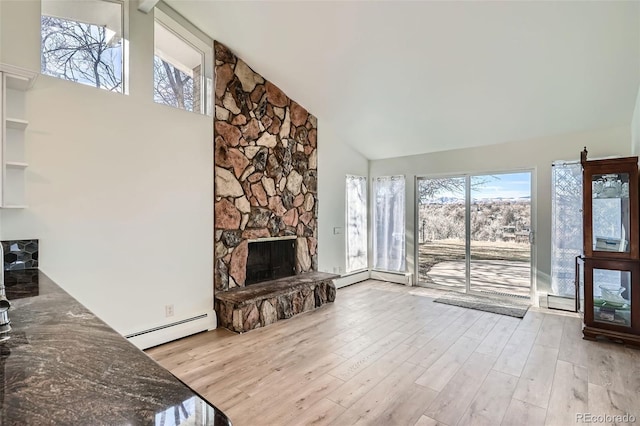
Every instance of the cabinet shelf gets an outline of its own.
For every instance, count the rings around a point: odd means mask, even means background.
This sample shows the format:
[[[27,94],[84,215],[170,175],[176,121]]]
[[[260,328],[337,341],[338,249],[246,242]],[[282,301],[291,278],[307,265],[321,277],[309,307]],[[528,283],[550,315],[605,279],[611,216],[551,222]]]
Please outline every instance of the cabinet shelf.
[[[29,124],[27,120],[20,119],[7,117],[6,120],[6,127],[11,129],[22,130],[26,129],[27,125]]]
[[[38,74],[30,70],[3,63],[0,63],[0,72],[4,73],[6,88],[21,91],[27,91],[32,87]]]
[[[24,91],[28,90],[31,87],[33,79],[21,76],[7,74],[6,82],[7,88],[15,90]]]
[[[28,207],[27,205],[5,205],[0,208],[7,209],[24,209]]]
[[[5,162],[6,167],[13,168],[23,169],[28,167],[28,163],[22,162],[6,161],[8,162]]]
[[[606,199],[609,200],[614,199],[623,200],[627,200],[630,198],[627,196],[621,196],[617,195],[611,196],[606,196],[600,195],[598,196],[594,196],[593,199],[596,200]]]

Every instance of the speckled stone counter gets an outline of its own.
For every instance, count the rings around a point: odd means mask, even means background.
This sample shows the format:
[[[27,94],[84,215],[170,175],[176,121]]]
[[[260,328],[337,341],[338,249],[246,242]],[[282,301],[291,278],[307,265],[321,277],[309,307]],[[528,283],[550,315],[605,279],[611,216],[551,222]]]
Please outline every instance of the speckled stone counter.
[[[117,425],[121,424],[142,425],[176,425],[182,423],[204,425],[225,425],[229,423],[225,415],[205,401],[201,397],[117,333],[60,288],[41,272],[35,272],[29,276],[22,272],[17,274],[6,273],[7,294],[12,304],[9,315],[12,323],[11,339],[0,343],[0,425],[30,425],[53,424],[76,425]]]

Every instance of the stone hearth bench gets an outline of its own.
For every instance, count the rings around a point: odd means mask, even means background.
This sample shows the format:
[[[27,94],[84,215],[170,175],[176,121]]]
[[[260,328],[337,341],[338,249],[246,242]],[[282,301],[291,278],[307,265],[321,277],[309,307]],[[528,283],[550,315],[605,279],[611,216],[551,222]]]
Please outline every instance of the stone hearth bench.
[[[333,281],[338,275],[321,272],[308,272],[302,274],[229,290],[225,292],[217,292],[215,296],[215,309],[217,313],[219,325],[236,332],[240,333],[271,324],[277,321],[290,318],[295,315],[312,310],[326,303],[335,301],[336,289]]]

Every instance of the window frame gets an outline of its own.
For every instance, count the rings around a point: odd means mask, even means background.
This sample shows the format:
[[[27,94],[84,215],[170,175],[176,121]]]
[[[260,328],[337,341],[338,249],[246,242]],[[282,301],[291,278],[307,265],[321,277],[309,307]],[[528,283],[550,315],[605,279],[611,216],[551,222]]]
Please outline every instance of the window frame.
[[[155,87],[153,90],[153,102],[160,105],[164,105],[189,112],[205,115],[212,116],[214,108],[212,97],[213,95],[213,40],[200,31],[200,30],[165,3],[161,2],[153,9],[154,13],[154,18],[153,57],[155,62],[156,52],[155,27],[156,23],[160,25],[196,51],[201,54],[200,93],[200,110],[195,110],[191,111],[160,102],[155,101]],[[153,73],[153,81],[155,81],[155,73]],[[196,86],[195,79],[194,86]]]
[[[75,20],[66,17],[62,18],[44,14],[42,6],[43,2],[41,0],[40,9],[40,69],[39,73],[43,75],[72,83],[95,88],[110,93],[125,95],[129,94],[129,14],[128,2],[125,0],[94,0],[97,1],[115,4],[120,6],[120,23],[122,31],[122,51],[121,76],[120,74],[122,90],[118,91],[108,90],[104,88],[93,85],[67,79],[44,73],[42,67],[43,42],[42,37],[42,17],[44,16],[66,20],[90,25],[99,26],[98,24]]]

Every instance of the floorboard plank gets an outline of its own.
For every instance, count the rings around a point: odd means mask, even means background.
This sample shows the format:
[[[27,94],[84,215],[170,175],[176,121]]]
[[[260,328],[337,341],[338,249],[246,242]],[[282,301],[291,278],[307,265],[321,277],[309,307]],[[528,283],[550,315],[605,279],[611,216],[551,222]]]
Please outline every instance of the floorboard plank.
[[[553,348],[559,348],[564,325],[565,317],[553,315],[546,315],[543,321],[535,343],[542,346],[547,346]]]
[[[415,379],[425,370],[410,363],[403,363],[365,394],[332,423],[338,426],[362,424],[385,424],[384,419],[416,416],[411,423],[415,423],[424,410],[424,406],[431,402],[435,396],[436,392],[425,388],[421,388],[414,384]],[[411,403],[409,413],[403,413],[400,408],[407,409],[407,402]]]
[[[414,426],[448,426],[448,425],[433,419],[425,415],[422,415],[418,421],[416,422]]]
[[[503,349],[514,331],[519,324],[519,319],[506,316],[500,316],[500,317],[496,324],[487,336],[483,339],[476,352],[495,357],[499,357]]]
[[[375,386],[386,377],[415,352],[417,348],[401,344],[392,350],[347,381],[327,398],[347,408],[361,398]]]
[[[572,318],[570,317],[565,319],[562,336],[560,344],[558,359],[564,361],[572,363],[584,367],[588,367],[588,357],[589,347],[592,342],[582,339],[582,327],[583,323],[581,318]]]
[[[330,424],[345,411],[345,408],[336,403],[325,398],[324,398],[314,404],[308,409],[301,413],[298,413],[298,416],[290,421],[289,425],[298,426],[324,426]]]
[[[351,357],[329,372],[332,375],[345,381],[350,379],[370,365],[378,359],[398,345],[408,337],[409,335],[395,331],[387,336],[375,342],[360,352]]]
[[[501,425],[506,426],[522,425],[531,426],[542,426],[545,424],[546,410],[542,408],[516,399],[512,399],[503,419]]]
[[[439,392],[447,385],[449,381],[466,361],[480,343],[478,340],[462,336],[437,360],[416,380],[416,384],[427,387]]]
[[[496,358],[489,355],[474,352],[442,391],[438,395],[424,413],[429,417],[447,424],[454,425],[459,421],[467,408],[473,400],[478,390],[495,362]]]
[[[537,332],[528,331],[517,328],[511,336],[493,368],[498,371],[515,376],[520,377],[536,338]]]
[[[514,394],[514,398],[537,406],[543,408],[547,408],[555,371],[558,349],[539,345],[534,345],[519,380],[516,390]]]
[[[492,426],[500,424],[511,402],[518,380],[516,377],[493,370],[488,375],[478,392],[476,397],[457,424],[459,426]]]
[[[551,426],[576,423],[576,415],[579,413],[586,413],[588,410],[588,384],[587,369],[562,360],[558,360],[556,366],[555,374],[546,417],[546,424]]]
[[[606,415],[616,416],[633,415],[636,419],[640,419],[640,406],[634,404],[630,395],[602,386],[591,383],[588,383],[588,408],[587,412],[595,416]]]

